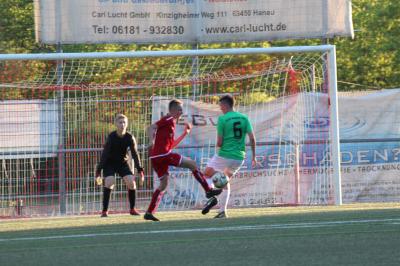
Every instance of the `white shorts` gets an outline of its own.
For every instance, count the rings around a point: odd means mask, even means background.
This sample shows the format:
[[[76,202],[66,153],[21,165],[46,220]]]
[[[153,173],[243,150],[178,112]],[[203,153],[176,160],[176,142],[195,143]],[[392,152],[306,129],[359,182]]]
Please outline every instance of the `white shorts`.
[[[208,164],[207,162],[207,167],[213,168],[215,170],[221,172],[225,172],[223,171],[227,170],[232,173],[232,175],[236,174],[244,163],[244,160],[238,160],[225,158],[221,157],[216,154],[209,160]]]

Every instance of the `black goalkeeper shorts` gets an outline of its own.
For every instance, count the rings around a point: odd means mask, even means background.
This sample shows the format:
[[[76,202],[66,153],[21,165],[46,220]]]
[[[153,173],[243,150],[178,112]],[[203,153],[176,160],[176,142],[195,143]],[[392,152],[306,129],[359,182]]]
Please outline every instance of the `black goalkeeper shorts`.
[[[117,173],[120,177],[123,177],[129,175],[133,175],[133,173],[128,164],[126,163],[125,163],[121,165],[114,165],[110,164],[106,165],[103,169],[103,176],[105,177],[109,176],[113,176]]]

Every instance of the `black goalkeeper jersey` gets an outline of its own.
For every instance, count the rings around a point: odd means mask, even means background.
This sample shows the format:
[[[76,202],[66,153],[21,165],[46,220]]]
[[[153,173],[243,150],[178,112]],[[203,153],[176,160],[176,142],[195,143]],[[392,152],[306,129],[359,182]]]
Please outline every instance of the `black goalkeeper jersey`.
[[[112,131],[109,135],[104,145],[104,147],[99,164],[97,166],[97,171],[99,171],[107,165],[111,165],[115,167],[120,167],[129,161],[128,148],[130,149],[134,162],[135,167],[139,172],[143,171],[140,160],[137,150],[137,146],[136,141],[132,134],[127,131],[123,137],[118,137],[117,131]]]

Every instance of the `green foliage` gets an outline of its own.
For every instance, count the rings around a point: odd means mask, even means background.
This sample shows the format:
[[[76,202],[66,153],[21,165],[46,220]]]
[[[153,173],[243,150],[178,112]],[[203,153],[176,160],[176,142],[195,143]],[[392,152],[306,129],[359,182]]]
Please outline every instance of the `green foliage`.
[[[264,92],[254,92],[242,95],[236,97],[236,101],[242,103],[240,104],[245,106],[249,105],[253,105],[259,103],[264,103],[269,102],[275,99],[275,97],[271,96],[271,95]]]
[[[46,52],[54,50],[51,46],[42,46],[35,42],[34,29],[33,0],[8,0],[6,1],[0,1],[0,53],[20,53],[37,52],[42,51]]]
[[[364,85],[368,87],[377,88],[387,88],[400,87],[400,27],[400,1],[382,0],[354,0],[353,4],[355,36],[355,40],[341,39],[335,39],[333,43],[337,45],[338,73],[338,79]],[[354,89],[361,89],[357,87],[339,84],[343,90]]]

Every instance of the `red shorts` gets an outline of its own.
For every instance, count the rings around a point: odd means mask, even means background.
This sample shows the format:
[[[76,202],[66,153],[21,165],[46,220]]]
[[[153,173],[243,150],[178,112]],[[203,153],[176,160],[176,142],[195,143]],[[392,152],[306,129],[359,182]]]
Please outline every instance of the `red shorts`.
[[[154,170],[157,174],[159,178],[163,177],[164,175],[169,174],[168,169],[170,165],[175,166],[179,166],[183,157],[179,154],[175,153],[168,153],[170,154],[164,156],[152,158],[151,159],[152,166]]]

